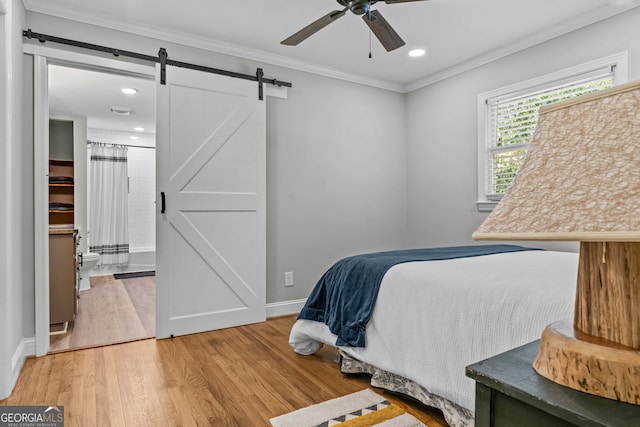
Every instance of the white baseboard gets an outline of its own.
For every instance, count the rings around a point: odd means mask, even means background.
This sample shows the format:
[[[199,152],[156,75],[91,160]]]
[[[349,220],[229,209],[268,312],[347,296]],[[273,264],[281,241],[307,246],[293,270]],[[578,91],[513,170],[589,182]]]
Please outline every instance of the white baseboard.
[[[27,356],[35,355],[35,338],[31,337],[32,338],[23,338],[17,347],[11,359],[11,374],[9,379],[9,383],[5,385],[6,387],[0,393],[0,400],[4,399],[10,396],[11,393],[17,382],[19,376],[26,360]]]
[[[306,299],[298,299],[300,300],[295,300],[272,303],[267,304],[266,310],[266,314],[267,318],[287,315],[296,314],[300,312],[306,302]]]

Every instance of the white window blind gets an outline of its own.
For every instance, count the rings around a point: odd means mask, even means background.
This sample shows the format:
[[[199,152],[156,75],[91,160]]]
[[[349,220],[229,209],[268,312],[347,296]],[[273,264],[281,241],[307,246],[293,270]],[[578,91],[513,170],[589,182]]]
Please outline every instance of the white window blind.
[[[524,159],[534,134],[538,118],[538,111],[541,106],[551,104],[562,100],[574,98],[613,86],[615,67],[595,71],[585,76],[578,76],[568,81],[545,88],[514,96],[497,98],[487,100],[488,108],[487,162],[488,186],[486,195],[488,200],[499,200],[509,187],[516,175]]]

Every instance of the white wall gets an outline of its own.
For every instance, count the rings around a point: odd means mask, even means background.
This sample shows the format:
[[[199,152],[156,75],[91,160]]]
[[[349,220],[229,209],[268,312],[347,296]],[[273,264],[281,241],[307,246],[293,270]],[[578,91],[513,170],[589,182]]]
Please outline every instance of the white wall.
[[[404,97],[399,94],[313,75],[275,70],[278,79],[290,81],[294,84],[287,100],[273,99],[267,105],[267,302],[282,301],[307,297],[312,287],[326,269],[339,258],[360,252],[400,248],[406,243],[405,144]],[[293,271],[295,287],[283,288],[284,271]]]
[[[25,154],[29,152],[28,144],[23,144],[22,106],[23,67],[21,31],[24,21],[24,9],[20,0],[4,0],[0,5],[0,31],[2,35],[0,51],[0,102],[4,103],[0,109],[0,198],[2,202],[0,209],[0,399],[7,397],[16,381],[24,360],[24,342],[23,283],[33,282],[33,271],[23,271],[23,262],[33,247],[33,243],[25,242],[23,233],[30,229],[29,219],[34,216],[25,210],[30,206],[28,190],[26,196],[22,191],[22,178],[26,176],[26,184],[33,181],[28,177],[28,165]]]
[[[271,303],[306,298],[323,271],[340,257],[358,252],[400,248],[406,245],[405,140],[405,95],[233,57],[35,13],[28,13],[26,27],[34,31],[152,55],[156,55],[160,47],[165,47],[172,59],[255,75],[256,67],[263,67],[266,77],[294,83],[287,100],[267,97],[267,302]],[[284,288],[284,271],[294,271],[294,288]],[[33,300],[25,299],[23,309],[33,314]],[[50,47],[63,48],[51,43]]]
[[[477,95],[481,93],[593,60],[625,50],[629,51],[629,77],[631,81],[640,77],[640,7],[630,11],[541,44],[475,69],[428,86],[407,95],[407,121],[408,243],[412,246],[426,246],[472,244],[471,235],[487,215],[478,212],[474,203],[477,197]],[[573,250],[577,247],[574,243],[553,245],[526,242],[533,245]]]
[[[9,383],[10,373],[10,363],[11,357],[10,344],[6,338],[11,332],[10,316],[8,310],[10,290],[9,285],[10,278],[7,259],[8,247],[7,243],[9,227],[8,218],[7,203],[0,207],[0,302],[0,310],[2,314],[0,318],[0,399],[5,398],[9,393],[12,387]],[[6,132],[8,119],[7,114],[9,106],[6,95],[8,83],[7,74],[8,68],[7,52],[10,40],[7,36],[7,23],[11,18],[7,13],[7,8],[4,0],[0,0],[0,30],[3,40],[0,44],[0,176],[0,200],[7,200],[10,194],[11,189],[7,180],[7,169],[10,162],[7,156],[9,151],[7,141],[8,133]]]
[[[130,252],[142,252],[155,251],[155,218],[156,214],[155,203],[155,149],[149,148],[129,147],[128,152],[129,196],[128,205]]]

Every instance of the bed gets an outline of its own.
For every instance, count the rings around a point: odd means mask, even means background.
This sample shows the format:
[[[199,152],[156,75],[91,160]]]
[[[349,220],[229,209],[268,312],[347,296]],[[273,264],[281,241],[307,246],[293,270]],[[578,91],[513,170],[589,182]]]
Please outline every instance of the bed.
[[[341,356],[342,372],[365,372],[372,375],[372,385],[407,394],[430,406],[441,409],[450,426],[472,426],[475,395],[475,382],[465,376],[465,366],[539,338],[545,326],[557,320],[573,320],[573,315],[578,259],[578,253],[518,249],[505,251],[499,250],[448,259],[416,260],[409,258],[391,266],[383,272],[370,318],[366,321],[364,346],[355,345],[323,317],[305,315],[307,306],[317,304],[317,294],[337,294],[338,298],[326,298],[327,311],[346,306],[362,297],[343,292],[318,291],[327,275],[339,262],[325,273],[314,289],[290,333],[290,344],[297,353],[308,355],[318,350],[322,344],[336,346]],[[513,245],[479,245],[488,248]]]

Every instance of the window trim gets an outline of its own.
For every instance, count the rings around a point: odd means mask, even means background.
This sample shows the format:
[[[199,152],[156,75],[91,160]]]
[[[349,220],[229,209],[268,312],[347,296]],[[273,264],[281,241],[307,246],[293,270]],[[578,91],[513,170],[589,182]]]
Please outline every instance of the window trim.
[[[621,52],[548,74],[493,90],[485,92],[479,94],[477,99],[478,153],[477,199],[475,203],[479,212],[491,212],[499,201],[491,200],[487,197],[488,173],[487,138],[489,133],[488,122],[488,115],[490,111],[490,101],[502,98],[510,98],[560,84],[608,67],[615,67],[613,86],[628,82],[628,51]]]

